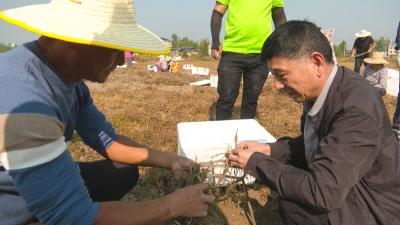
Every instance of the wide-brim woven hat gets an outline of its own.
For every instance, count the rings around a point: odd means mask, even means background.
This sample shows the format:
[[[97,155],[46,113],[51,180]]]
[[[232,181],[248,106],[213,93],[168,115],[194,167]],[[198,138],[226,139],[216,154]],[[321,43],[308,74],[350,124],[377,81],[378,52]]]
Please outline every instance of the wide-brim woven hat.
[[[388,64],[388,60],[387,62],[384,58],[384,53],[382,52],[373,52],[371,57],[367,58],[364,59],[364,62],[370,64]]]
[[[362,37],[367,37],[372,35],[372,33],[366,30],[361,30],[361,31],[356,33],[355,35],[357,38]]]
[[[45,36],[75,43],[92,45],[133,52],[152,54],[165,54],[169,53],[170,49],[159,37],[137,23],[136,12],[133,0],[53,0],[47,4],[33,5],[7,10],[0,12],[0,18],[10,23],[32,32]]]

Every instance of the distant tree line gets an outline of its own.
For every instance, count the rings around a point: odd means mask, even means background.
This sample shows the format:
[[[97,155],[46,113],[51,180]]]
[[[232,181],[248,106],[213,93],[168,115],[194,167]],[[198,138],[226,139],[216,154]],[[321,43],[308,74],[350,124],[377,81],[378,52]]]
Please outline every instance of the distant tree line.
[[[338,58],[342,58],[349,57],[349,53],[347,52],[347,48],[351,49],[353,47],[352,43],[351,45],[349,45],[344,41],[343,41],[338,45],[334,45],[334,49],[336,57]],[[375,40],[376,44],[376,49],[375,47],[374,51],[379,51],[384,52],[388,51],[388,48],[391,42],[389,38],[386,38],[382,37],[380,38]]]
[[[199,42],[194,42],[196,41],[191,40],[187,37],[179,38],[177,34],[172,34],[171,39],[172,45],[171,47],[176,49],[177,48],[190,48],[197,49],[200,57],[207,57],[208,55],[208,50],[210,43],[208,39],[206,38],[201,39]]]

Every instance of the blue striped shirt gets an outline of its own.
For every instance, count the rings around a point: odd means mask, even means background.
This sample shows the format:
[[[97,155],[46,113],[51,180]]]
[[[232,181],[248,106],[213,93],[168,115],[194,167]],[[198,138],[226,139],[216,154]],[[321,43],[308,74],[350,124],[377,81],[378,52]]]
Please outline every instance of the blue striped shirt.
[[[28,223],[35,217],[39,219],[41,224],[92,224],[97,216],[99,205],[92,201],[80,175],[79,168],[70,155],[66,142],[70,141],[75,130],[84,142],[100,153],[104,152],[114,140],[116,136],[114,129],[104,116],[94,105],[88,89],[84,82],[77,84],[70,83],[57,75],[51,67],[41,55],[34,42],[31,42],[5,53],[0,54],[0,197],[0,212],[1,224],[11,225]]]

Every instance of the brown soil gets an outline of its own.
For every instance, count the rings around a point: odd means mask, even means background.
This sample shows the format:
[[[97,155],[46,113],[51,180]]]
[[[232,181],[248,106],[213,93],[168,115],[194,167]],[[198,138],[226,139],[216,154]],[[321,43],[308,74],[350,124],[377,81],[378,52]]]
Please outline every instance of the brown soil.
[[[188,83],[205,78],[186,74],[158,73],[150,73],[146,71],[146,65],[157,59],[146,56],[141,58],[138,64],[134,64],[134,69],[129,71],[122,69],[116,70],[105,84],[89,83],[92,95],[97,106],[107,117],[111,121],[118,132],[134,139],[139,142],[161,151],[177,152],[177,138],[176,125],[180,122],[215,120],[215,103],[218,96],[216,90],[208,86],[196,87],[189,86]],[[259,101],[257,120],[273,135],[278,138],[284,136],[296,136],[299,132],[299,119],[302,109],[301,105],[293,102],[273,89],[271,79],[268,79]],[[209,216],[204,219],[185,220],[185,223],[174,221],[170,221],[166,224],[220,224],[243,225],[250,224],[247,214],[248,211],[244,204],[231,199],[214,205],[209,211]],[[283,224],[277,212],[276,193],[271,194],[267,187],[256,187],[250,191],[250,196],[257,220],[257,224]],[[90,161],[102,158],[80,142],[76,136],[72,144],[71,151],[74,158],[79,161]],[[151,174],[149,169],[141,168],[142,179],[140,183],[125,200],[133,200],[147,192],[146,181]],[[197,65],[211,68],[211,73],[216,74],[217,61],[212,60],[193,60],[180,62],[181,66],[186,63]],[[395,97],[385,96],[384,99],[389,115],[393,115],[396,102]],[[238,119],[241,95],[239,96],[234,111],[234,117]],[[352,68],[352,61],[341,61],[340,64]]]

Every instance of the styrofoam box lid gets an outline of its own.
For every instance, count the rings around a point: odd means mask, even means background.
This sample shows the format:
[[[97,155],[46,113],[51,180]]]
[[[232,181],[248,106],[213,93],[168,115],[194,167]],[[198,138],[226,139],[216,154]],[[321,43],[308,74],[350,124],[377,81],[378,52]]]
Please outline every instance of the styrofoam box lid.
[[[226,151],[226,149],[229,145],[233,148],[235,144],[234,141],[234,137],[237,130],[238,143],[248,140],[263,143],[272,143],[277,140],[254,119],[246,119],[244,120],[207,121],[197,122],[186,122],[178,123],[177,127],[178,137],[178,154],[200,162],[210,160],[207,156],[206,152],[211,151],[215,153],[222,150]]]
[[[200,163],[212,161],[216,155],[223,155],[229,147],[233,149],[235,145],[235,135],[237,131],[238,144],[244,141],[256,141],[262,143],[272,143],[277,140],[254,119],[246,119],[244,120],[207,121],[197,122],[186,122],[178,123],[177,127],[178,139],[178,153],[180,156],[184,156],[194,160]]]

